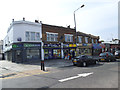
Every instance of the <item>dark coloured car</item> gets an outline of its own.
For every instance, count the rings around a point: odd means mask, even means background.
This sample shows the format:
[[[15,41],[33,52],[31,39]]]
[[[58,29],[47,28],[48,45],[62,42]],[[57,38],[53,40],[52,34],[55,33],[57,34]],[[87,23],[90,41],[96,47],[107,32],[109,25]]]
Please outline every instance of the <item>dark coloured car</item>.
[[[98,60],[93,58],[92,56],[86,55],[81,55],[79,56],[78,56],[72,59],[73,65],[82,66],[86,67],[87,66],[89,65],[98,63]]]
[[[120,51],[115,51],[115,57],[118,59],[120,59]]]
[[[109,62],[112,61],[116,61],[116,59],[114,55],[112,53],[108,52],[103,52],[105,53],[101,53],[99,56],[99,61],[105,61]]]

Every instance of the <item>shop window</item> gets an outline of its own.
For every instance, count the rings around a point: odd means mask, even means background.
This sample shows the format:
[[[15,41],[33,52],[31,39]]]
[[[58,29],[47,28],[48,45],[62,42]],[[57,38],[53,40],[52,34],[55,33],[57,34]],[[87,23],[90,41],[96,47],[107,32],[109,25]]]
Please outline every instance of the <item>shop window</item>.
[[[44,57],[45,59],[49,59],[49,53],[48,49],[44,49]]]
[[[73,35],[69,34],[65,34],[65,42],[73,42]]]
[[[56,58],[60,58],[61,57],[61,53],[60,49],[53,49],[53,57]]]
[[[27,59],[40,59],[40,53],[38,49],[28,49],[27,51],[26,49],[27,55]]]

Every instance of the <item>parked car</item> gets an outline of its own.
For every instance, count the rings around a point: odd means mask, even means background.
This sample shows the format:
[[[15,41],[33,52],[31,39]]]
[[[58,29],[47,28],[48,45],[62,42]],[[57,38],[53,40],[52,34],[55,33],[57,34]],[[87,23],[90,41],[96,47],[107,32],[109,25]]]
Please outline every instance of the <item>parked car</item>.
[[[116,61],[116,59],[114,55],[112,53],[108,52],[103,52],[105,53],[101,53],[99,56],[99,61],[108,61],[108,62],[112,61]]]
[[[72,59],[73,65],[82,66],[86,67],[87,66],[91,64],[95,64],[98,63],[98,60],[93,58],[92,56],[86,55],[82,55],[78,56]]]
[[[115,51],[115,57],[118,59],[120,59],[120,49],[119,51]]]

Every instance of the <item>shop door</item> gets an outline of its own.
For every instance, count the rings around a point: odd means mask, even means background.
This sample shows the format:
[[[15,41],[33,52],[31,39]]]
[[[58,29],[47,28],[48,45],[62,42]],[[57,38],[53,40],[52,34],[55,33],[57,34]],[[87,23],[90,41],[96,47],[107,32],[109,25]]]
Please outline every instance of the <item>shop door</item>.
[[[52,49],[49,49],[48,56],[49,54],[49,59],[52,59],[53,58],[53,54]]]
[[[22,54],[21,50],[16,50],[15,55],[15,61],[20,62],[22,61]]]
[[[46,59],[52,59],[53,58],[53,54],[52,49],[46,49],[44,50],[45,58]]]

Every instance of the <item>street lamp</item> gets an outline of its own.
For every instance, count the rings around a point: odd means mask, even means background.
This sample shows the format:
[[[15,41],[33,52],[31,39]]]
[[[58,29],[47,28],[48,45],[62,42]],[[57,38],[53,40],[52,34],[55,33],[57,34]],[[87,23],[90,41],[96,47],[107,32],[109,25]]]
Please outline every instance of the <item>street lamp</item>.
[[[76,25],[75,13],[76,11],[85,6],[84,3],[83,5],[74,11],[74,21],[75,27],[76,37],[75,35],[76,45],[77,43],[77,36]]]

